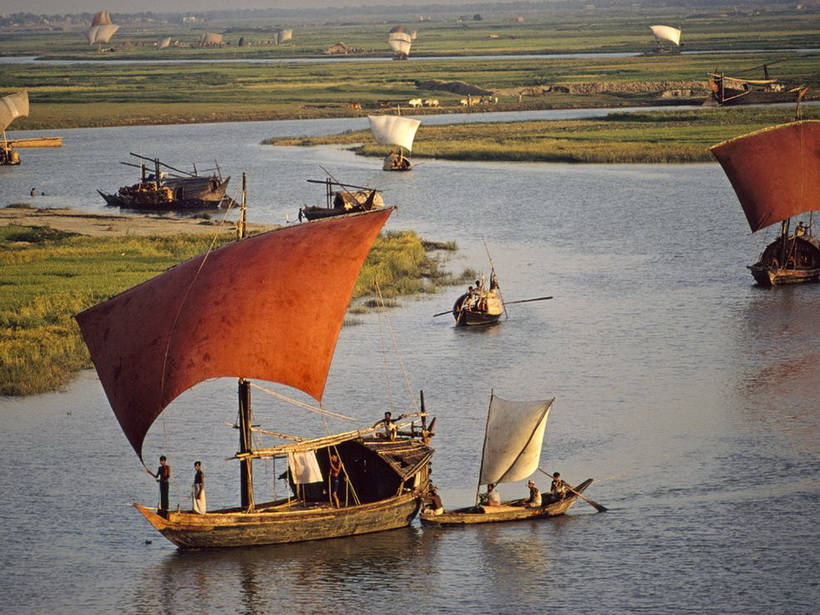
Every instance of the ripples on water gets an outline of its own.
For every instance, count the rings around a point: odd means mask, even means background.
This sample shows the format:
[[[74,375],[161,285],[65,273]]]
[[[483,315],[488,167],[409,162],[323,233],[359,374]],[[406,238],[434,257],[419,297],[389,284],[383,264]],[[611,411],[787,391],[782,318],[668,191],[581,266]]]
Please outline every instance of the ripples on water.
[[[420,387],[438,423],[434,477],[450,507],[472,503],[489,391],[515,400],[556,396],[545,440],[543,467],[577,481],[596,478],[587,495],[612,510],[601,515],[581,502],[561,520],[444,531],[420,527],[327,542],[216,553],[179,553],[127,504],[156,501],[156,488],[126,443],[93,373],[84,373],[66,392],[0,402],[2,477],[0,587],[7,612],[189,612],[298,613],[515,612],[546,608],[558,611],[680,613],[810,613],[818,602],[818,368],[820,285],[765,290],[754,287],[745,267],[772,236],[751,237],[730,187],[717,165],[541,165],[423,161],[412,174],[382,174],[378,163],[335,148],[274,148],[257,145],[268,136],[313,134],[365,127],[362,119],[62,131],[67,145],[61,150],[26,150],[23,166],[0,170],[0,203],[27,201],[32,185],[47,193],[33,204],[105,211],[94,188],[111,189],[133,181],[135,170],[118,164],[131,150],[181,165],[218,160],[227,175],[249,174],[251,219],[281,223],[295,219],[298,206],[324,198],[306,179],[323,177],[319,164],[349,183],[382,187],[387,202],[400,204],[387,227],[416,229],[425,239],[457,241],[462,251],[449,257],[448,268],[487,268],[486,240],[508,301],[553,294],[554,300],[509,307],[509,321],[486,331],[462,331],[432,314],[447,309],[461,288],[406,301],[388,316],[416,395]],[[236,468],[223,460],[235,450],[233,382],[204,383],[180,397],[157,422],[145,445],[149,465],[166,452],[176,472],[171,498],[186,505],[194,458],[203,460],[212,507],[238,502]],[[325,396],[326,406],[368,424],[380,416],[388,395],[382,355],[391,355],[387,324],[369,315],[361,325],[343,329]],[[254,410],[278,431],[324,431],[320,419],[282,408],[257,394]],[[258,471],[257,489],[265,495],[282,489],[276,470]],[[401,375],[395,367],[388,373],[399,411],[408,407]],[[525,492],[524,485],[502,485],[505,497]]]

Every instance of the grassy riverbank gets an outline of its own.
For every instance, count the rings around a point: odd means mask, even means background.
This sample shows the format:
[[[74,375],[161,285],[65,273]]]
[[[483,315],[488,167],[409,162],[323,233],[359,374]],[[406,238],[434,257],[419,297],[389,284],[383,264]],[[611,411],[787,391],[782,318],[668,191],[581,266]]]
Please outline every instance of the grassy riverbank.
[[[0,386],[0,395],[27,395],[58,389],[68,383],[77,371],[90,365],[88,354],[73,317],[76,313],[147,279],[182,261],[206,250],[213,238],[200,235],[93,237],[62,232],[50,227],[0,226]],[[378,280],[382,296],[394,301],[398,296],[435,291],[439,286],[459,282],[443,271],[435,257],[436,250],[456,250],[455,244],[426,244],[413,231],[384,232],[377,241],[357,282],[355,295],[361,302],[374,293],[374,280]],[[223,236],[216,244],[230,241]]]
[[[481,123],[438,126],[422,124],[417,132],[412,158],[436,158],[456,160],[597,163],[685,163],[714,161],[708,149],[712,145],[730,138],[792,119],[793,109],[782,107],[770,108],[734,108],[632,113],[611,113],[604,118],[592,120],[529,121],[504,123],[501,130],[498,123]],[[271,145],[308,146],[323,144],[349,145],[361,155],[384,156],[387,148],[376,145],[369,131],[357,131],[324,137],[266,140]],[[820,107],[805,107],[804,118],[820,119]]]

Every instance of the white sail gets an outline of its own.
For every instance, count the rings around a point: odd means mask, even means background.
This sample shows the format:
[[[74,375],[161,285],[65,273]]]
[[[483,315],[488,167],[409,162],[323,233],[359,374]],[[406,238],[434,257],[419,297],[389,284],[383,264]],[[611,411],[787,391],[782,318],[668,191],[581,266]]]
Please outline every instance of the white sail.
[[[10,95],[6,96],[0,99],[0,131],[5,131],[8,127],[17,117],[29,115],[29,101],[27,91],[23,91]]]
[[[274,42],[276,46],[284,42],[292,39],[293,35],[293,29],[279,29],[274,34]]]
[[[170,47],[171,41],[171,37],[166,37],[158,39],[157,46],[159,50],[164,49]]]
[[[680,45],[681,30],[676,28],[660,25],[654,25],[650,27],[656,39],[661,40],[668,41],[678,46]]]
[[[403,31],[389,32],[388,40],[388,44],[393,52],[397,54],[409,55],[411,47],[411,36]]]
[[[109,12],[107,11],[99,11],[93,18],[87,33],[87,37],[89,44],[102,43],[108,43],[120,27],[112,23]]]
[[[505,400],[493,395],[490,401],[479,484],[511,482],[527,478],[538,469],[546,424],[550,409],[554,400],[521,402]]]
[[[370,128],[378,145],[397,146],[412,152],[412,145],[417,130],[421,122],[415,119],[398,116],[368,116]]]
[[[218,45],[223,43],[224,38],[222,34],[206,32],[202,36],[199,44],[206,45]]]

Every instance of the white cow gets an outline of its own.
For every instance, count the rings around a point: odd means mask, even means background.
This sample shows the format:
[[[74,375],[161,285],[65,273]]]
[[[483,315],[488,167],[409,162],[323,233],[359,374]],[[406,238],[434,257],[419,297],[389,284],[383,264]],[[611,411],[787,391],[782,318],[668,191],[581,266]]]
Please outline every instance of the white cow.
[[[420,107],[424,104],[423,103],[422,99],[418,98],[414,98],[416,99],[411,99],[407,102],[412,107]]]
[[[438,107],[439,103],[438,99],[425,99],[423,102],[424,106],[431,107]]]

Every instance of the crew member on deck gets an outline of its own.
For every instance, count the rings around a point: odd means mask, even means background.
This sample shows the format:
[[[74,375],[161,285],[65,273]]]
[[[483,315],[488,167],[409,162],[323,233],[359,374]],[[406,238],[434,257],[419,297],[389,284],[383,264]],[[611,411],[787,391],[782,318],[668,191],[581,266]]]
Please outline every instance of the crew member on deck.
[[[562,499],[566,497],[567,489],[567,485],[560,476],[560,472],[555,472],[553,475],[553,479],[551,485],[551,492],[554,500],[557,501]]]
[[[537,508],[541,506],[542,502],[541,494],[534,482],[535,481],[530,480],[527,484],[529,491],[529,497],[523,504],[525,508]]]
[[[151,472],[147,467],[146,471],[153,476],[159,484],[160,492],[160,500],[159,511],[167,511],[169,508],[169,491],[171,472],[171,466],[167,463],[167,459],[164,455],[159,458],[160,465],[156,473]]]

